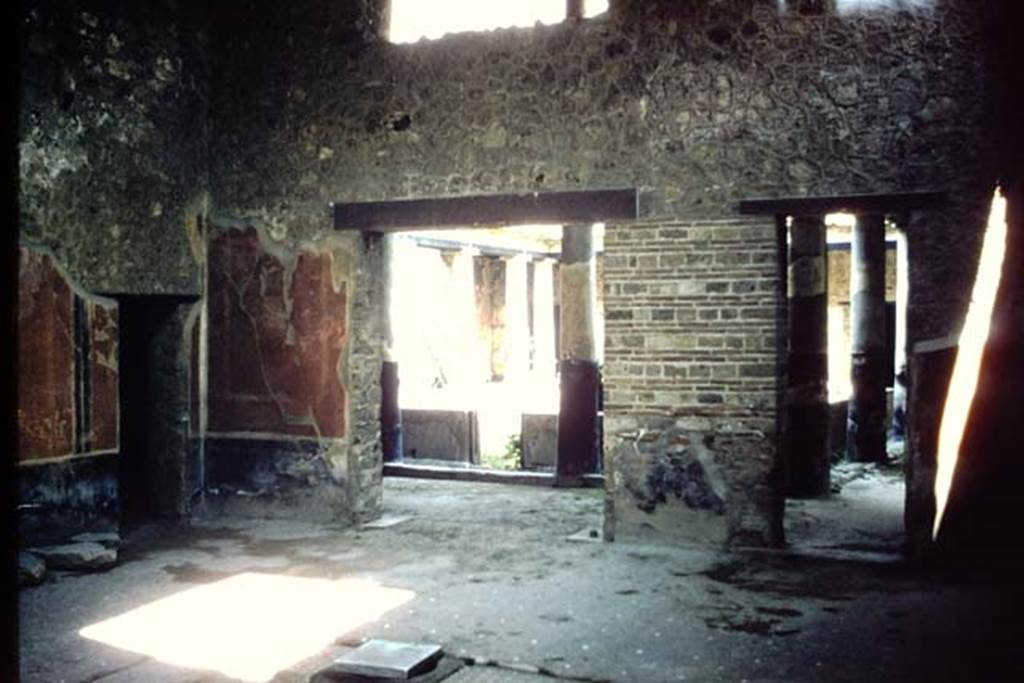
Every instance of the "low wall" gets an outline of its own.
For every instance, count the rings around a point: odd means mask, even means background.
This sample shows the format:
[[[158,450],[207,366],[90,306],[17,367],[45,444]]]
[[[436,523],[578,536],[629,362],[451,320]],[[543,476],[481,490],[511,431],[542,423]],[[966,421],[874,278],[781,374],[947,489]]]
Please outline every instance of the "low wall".
[[[404,409],[401,412],[403,440],[403,458],[414,460],[420,459],[442,460],[473,464],[480,464],[479,426],[476,411]]]

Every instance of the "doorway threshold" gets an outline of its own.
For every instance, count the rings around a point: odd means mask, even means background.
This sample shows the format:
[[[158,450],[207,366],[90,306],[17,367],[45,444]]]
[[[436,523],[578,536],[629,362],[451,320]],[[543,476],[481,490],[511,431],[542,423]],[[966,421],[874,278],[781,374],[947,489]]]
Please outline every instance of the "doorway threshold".
[[[383,468],[383,475],[397,477],[494,483],[549,487],[554,487],[556,480],[554,472],[540,472],[486,469],[403,463],[384,463]],[[582,476],[581,488],[604,488],[604,477],[600,474],[591,474]]]

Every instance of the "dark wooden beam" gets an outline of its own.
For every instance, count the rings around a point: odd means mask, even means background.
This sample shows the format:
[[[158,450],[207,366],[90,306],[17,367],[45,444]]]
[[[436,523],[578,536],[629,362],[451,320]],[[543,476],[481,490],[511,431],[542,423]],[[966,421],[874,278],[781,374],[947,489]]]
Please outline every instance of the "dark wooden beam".
[[[592,223],[620,220],[635,220],[638,216],[638,192],[634,189],[617,189],[451,197],[356,203],[332,203],[335,229],[384,232],[451,227],[540,224]]]
[[[750,199],[739,201],[739,212],[743,214],[800,215],[812,215],[839,212],[848,212],[856,214],[896,214],[917,210],[940,209],[948,203],[948,193],[941,191],[929,191],[886,194],[876,194]]]

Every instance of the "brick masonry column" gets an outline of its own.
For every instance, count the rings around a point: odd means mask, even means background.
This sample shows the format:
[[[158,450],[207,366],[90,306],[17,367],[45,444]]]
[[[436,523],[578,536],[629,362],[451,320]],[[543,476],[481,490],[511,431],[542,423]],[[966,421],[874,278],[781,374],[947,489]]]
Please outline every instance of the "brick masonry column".
[[[826,495],[829,491],[829,430],[827,332],[827,268],[826,229],[823,215],[793,217],[790,229],[789,264],[788,268],[789,326],[788,379],[786,395],[786,481],[787,495],[798,497]]]
[[[600,381],[596,357],[594,318],[596,299],[596,272],[592,225],[568,225],[563,227],[560,271],[560,361],[561,390],[556,473],[556,484],[562,486],[580,485],[583,475],[597,471],[601,444],[598,425],[598,409]]]
[[[394,348],[394,331],[392,321],[392,292],[394,281],[395,241],[400,238],[392,234],[386,234],[383,240],[383,246],[381,284],[383,294],[382,329],[382,351],[380,420],[383,462],[401,462],[403,453],[401,415],[399,404],[399,387],[398,364],[396,360]]]
[[[853,232],[851,247],[851,373],[852,393],[849,403],[847,430],[847,458],[852,461],[865,462],[884,462],[886,458],[885,427],[886,405],[885,387],[886,369],[885,344],[886,338],[885,317],[885,224],[883,215],[858,216]]]

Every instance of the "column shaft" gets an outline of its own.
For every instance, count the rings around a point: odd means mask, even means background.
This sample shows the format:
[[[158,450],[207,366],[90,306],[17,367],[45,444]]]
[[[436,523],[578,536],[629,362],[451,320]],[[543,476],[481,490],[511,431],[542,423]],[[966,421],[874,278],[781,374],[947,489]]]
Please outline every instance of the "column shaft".
[[[884,462],[886,458],[885,435],[885,384],[887,363],[885,347],[885,228],[883,215],[858,216],[851,244],[851,374],[852,394],[849,404],[847,428],[847,458],[853,461],[868,462]]]
[[[506,358],[505,381],[523,382],[529,370],[529,336],[528,285],[527,268],[529,259],[522,254],[506,259],[505,296],[505,315],[506,325],[505,340]]]
[[[560,340],[561,358],[559,362],[561,381],[556,483],[563,486],[580,485],[583,475],[597,471],[601,444],[598,420],[600,381],[595,352],[594,317],[596,277],[592,225],[571,225],[563,228],[560,274]]]
[[[790,229],[789,265],[788,269],[789,331],[788,380],[786,396],[786,450],[787,494],[791,496],[817,496],[829,493],[829,413],[827,383],[828,378],[827,337],[827,267],[826,230],[823,216],[794,216]]]
[[[901,230],[897,233],[896,254],[896,269],[895,332],[894,367],[892,423],[889,434],[895,439],[904,440],[906,433],[906,417],[908,393],[908,377],[906,319],[909,292],[908,271],[908,258],[906,233]]]
[[[380,380],[381,389],[380,421],[383,462],[401,462],[403,455],[403,448],[401,415],[399,403],[399,384],[398,365],[395,354],[393,317],[396,313],[393,309],[393,292],[394,284],[396,235],[384,235],[382,242],[381,269],[382,305],[382,364]]]
[[[535,262],[534,274],[533,323],[534,350],[533,367],[534,372],[546,377],[550,377],[555,367],[555,336],[553,262],[549,259],[543,259]]]

